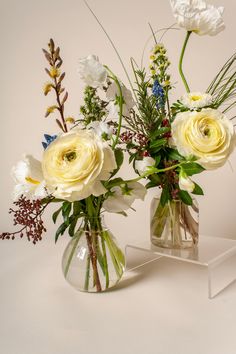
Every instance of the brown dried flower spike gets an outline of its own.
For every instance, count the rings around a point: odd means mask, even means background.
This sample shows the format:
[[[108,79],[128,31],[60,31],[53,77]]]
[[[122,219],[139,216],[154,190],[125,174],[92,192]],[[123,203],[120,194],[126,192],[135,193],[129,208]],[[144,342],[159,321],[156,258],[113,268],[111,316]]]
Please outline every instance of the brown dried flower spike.
[[[60,128],[64,132],[68,131],[66,122],[64,114],[64,105],[68,97],[68,92],[64,93],[62,98],[62,93],[66,90],[62,86],[62,82],[65,76],[65,71],[61,75],[61,70],[60,68],[63,62],[60,56],[60,48],[58,47],[55,49],[54,41],[51,38],[48,45],[49,51],[43,49],[45,57],[48,62],[50,67],[45,69],[46,73],[50,76],[51,81],[46,83],[44,89],[44,94],[47,95],[53,88],[55,92],[57,104],[52,106],[48,108],[46,112],[45,117],[47,117],[56,110],[59,110],[61,120],[55,119]]]

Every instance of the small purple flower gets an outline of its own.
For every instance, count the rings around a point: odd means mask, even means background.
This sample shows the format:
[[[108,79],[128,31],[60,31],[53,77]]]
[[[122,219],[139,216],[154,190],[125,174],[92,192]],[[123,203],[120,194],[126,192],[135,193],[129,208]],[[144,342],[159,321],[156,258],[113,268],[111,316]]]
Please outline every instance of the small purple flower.
[[[46,134],[44,134],[44,139],[45,137],[46,142],[42,142],[43,148],[46,149],[50,144],[52,142],[57,138],[57,135],[51,135],[53,136]]]
[[[156,98],[157,99],[156,106],[158,109],[164,107],[165,99],[164,90],[162,86],[159,82],[158,80],[155,80],[152,88],[152,92],[153,94]]]

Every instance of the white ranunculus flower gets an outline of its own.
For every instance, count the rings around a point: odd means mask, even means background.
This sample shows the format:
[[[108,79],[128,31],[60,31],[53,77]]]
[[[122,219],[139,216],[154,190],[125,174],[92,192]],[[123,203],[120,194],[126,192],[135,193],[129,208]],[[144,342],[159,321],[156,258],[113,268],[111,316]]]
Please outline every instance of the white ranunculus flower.
[[[188,31],[192,31],[200,35],[208,35],[213,36],[224,30],[225,26],[222,17],[224,9],[223,7],[217,7],[208,4],[202,0],[170,0],[174,16],[176,18],[178,25]]]
[[[94,121],[87,125],[88,130],[89,128],[93,129],[98,136],[103,137],[103,135],[106,135],[107,137],[111,137],[113,133],[113,129],[107,123],[100,121]]]
[[[235,137],[234,128],[230,120],[227,119],[226,116],[216,109],[206,108],[198,112],[196,111],[190,111],[178,113],[172,125],[172,142],[182,156],[188,156],[193,155],[198,158],[197,162],[205,168],[208,169],[214,169],[223,165],[232,151],[235,145]]]
[[[212,97],[210,94],[198,92],[192,92],[184,94],[180,99],[180,102],[186,107],[190,109],[197,109],[201,108],[206,107],[212,104]]]
[[[41,199],[47,196],[47,192],[45,186],[45,182],[43,176],[41,163],[31,155],[25,155],[23,159],[16,164],[12,169],[12,175],[16,183],[13,192],[13,199],[16,200],[22,195],[28,198],[37,199]]]
[[[135,168],[139,173],[141,175],[148,171],[148,167],[151,167],[155,165],[155,159],[151,158],[153,157],[143,157],[143,159],[141,160],[136,160],[135,163]]]
[[[192,193],[195,187],[195,185],[193,181],[185,174],[181,174],[180,172],[179,179],[179,186],[181,190],[184,190],[190,193]]]
[[[147,192],[146,188],[140,183],[138,182],[128,182],[127,185],[116,186],[111,189],[112,195],[110,196],[104,201],[103,206],[106,211],[115,213],[124,211],[130,208],[135,200],[138,199],[144,200],[144,198]]]
[[[125,87],[122,83],[120,83],[122,94],[124,100],[123,109],[123,115],[129,115],[129,112],[132,107],[134,107],[135,103],[134,99],[133,99],[131,91]],[[117,85],[114,81],[109,87],[106,93],[106,96],[109,101],[114,100],[115,100],[118,95],[119,97],[119,90]]]
[[[86,84],[86,85],[90,86],[94,88],[102,87],[106,82],[107,78],[107,72],[103,65],[100,63],[98,57],[94,55],[89,55],[89,56],[85,58],[81,58],[79,61],[80,66],[78,70],[81,76],[81,77]]]
[[[110,146],[91,130],[83,130],[76,128],[68,132],[63,134],[52,142],[44,152],[42,164],[44,178],[47,184],[51,189],[54,196],[60,198],[70,201],[81,200],[91,195],[98,196],[106,192],[106,190],[101,182],[108,179],[111,172],[117,167],[116,163],[114,153]]]

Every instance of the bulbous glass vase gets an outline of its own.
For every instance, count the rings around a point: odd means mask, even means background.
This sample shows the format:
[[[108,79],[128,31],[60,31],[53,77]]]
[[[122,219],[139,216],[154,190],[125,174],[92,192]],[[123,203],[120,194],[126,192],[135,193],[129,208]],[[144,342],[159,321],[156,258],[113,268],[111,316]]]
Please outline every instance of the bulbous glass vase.
[[[163,207],[160,202],[160,198],[156,197],[151,201],[150,235],[152,244],[156,246],[167,248],[178,248],[176,249],[195,247],[198,243],[198,238],[199,234],[198,231],[199,225],[198,221],[199,217],[199,211],[197,201],[193,198],[193,205],[186,205],[180,199],[168,201]]]
[[[125,258],[123,253],[117,244],[113,235],[104,223],[103,217],[91,218],[85,217],[79,229],[75,234],[65,249],[62,260],[62,268],[64,276],[67,282],[77,290],[88,292],[99,292],[104,291],[113,287],[119,282],[123,274],[125,267]]]

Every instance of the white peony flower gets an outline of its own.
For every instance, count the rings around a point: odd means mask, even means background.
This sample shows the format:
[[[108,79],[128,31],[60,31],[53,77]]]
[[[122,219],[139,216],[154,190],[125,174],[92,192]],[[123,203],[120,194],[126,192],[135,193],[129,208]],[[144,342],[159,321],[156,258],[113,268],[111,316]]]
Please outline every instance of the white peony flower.
[[[180,173],[179,178],[179,186],[181,190],[184,190],[190,193],[192,193],[195,187],[195,184],[194,183],[186,174]]]
[[[174,16],[176,19],[179,26],[186,29],[188,31],[192,31],[200,35],[208,35],[212,36],[216,35],[223,30],[225,27],[222,16],[224,9],[223,7],[215,7],[212,5],[208,5],[205,1],[201,0],[170,0]]]
[[[125,87],[122,83],[120,83],[122,94],[124,100],[123,109],[123,115],[129,115],[129,112],[131,108],[135,105],[135,101],[133,99],[131,91]],[[119,97],[119,90],[116,83],[114,81],[109,87],[106,93],[106,96],[109,101],[111,100],[115,100],[118,95]]]
[[[202,108],[208,106],[212,104],[212,97],[210,94],[197,92],[192,92],[184,94],[180,99],[180,102],[186,107],[190,109],[197,109]]]
[[[148,167],[151,167],[155,165],[155,159],[154,159],[151,157],[143,157],[143,159],[141,160],[136,160],[135,163],[135,168],[139,173],[141,175],[148,171]]]
[[[23,159],[16,164],[12,169],[12,175],[16,183],[13,192],[13,199],[16,200],[22,195],[28,198],[32,198],[41,199],[47,196],[47,192],[45,186],[45,182],[43,176],[41,163],[31,155],[25,155]]]
[[[103,135],[107,136],[108,138],[112,136],[113,132],[113,130],[107,123],[100,121],[94,121],[87,125],[88,130],[89,129],[93,129],[96,134],[101,137],[103,137]]]
[[[94,55],[89,55],[89,56],[85,58],[81,58],[79,61],[80,66],[78,70],[81,76],[81,77],[86,84],[86,85],[90,86],[94,88],[102,87],[106,82],[107,78],[107,72],[103,65],[100,63],[98,57]]]
[[[205,168],[208,169],[214,169],[223,165],[234,148],[235,142],[235,137],[234,128],[230,120],[227,119],[226,116],[216,109],[206,108],[198,112],[196,111],[190,111],[178,113],[172,125],[172,142],[181,155],[186,156],[194,155],[198,158],[197,162]]]
[[[146,188],[140,183],[138,182],[128,182],[127,185],[116,186],[111,189],[112,195],[110,196],[104,201],[103,206],[106,211],[115,213],[124,211],[125,210],[129,209],[135,200],[135,199],[139,199],[144,200],[144,198],[147,192]]]
[[[110,146],[91,130],[83,130],[76,128],[68,132],[63,134],[52,142],[44,152],[42,164],[44,178],[47,184],[53,191],[53,196],[70,201],[81,200],[91,195],[98,196],[106,192],[106,190],[100,181],[106,180],[110,177],[110,173],[117,167],[115,159],[114,153]]]

